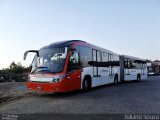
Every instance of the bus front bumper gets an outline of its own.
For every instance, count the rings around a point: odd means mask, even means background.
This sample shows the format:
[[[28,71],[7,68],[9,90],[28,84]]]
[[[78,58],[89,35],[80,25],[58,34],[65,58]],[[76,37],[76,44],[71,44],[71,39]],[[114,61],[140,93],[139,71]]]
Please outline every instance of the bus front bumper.
[[[27,82],[27,86],[29,90],[39,91],[46,92],[66,92],[64,88],[63,86],[62,88],[62,84],[58,83],[43,83],[31,82]]]

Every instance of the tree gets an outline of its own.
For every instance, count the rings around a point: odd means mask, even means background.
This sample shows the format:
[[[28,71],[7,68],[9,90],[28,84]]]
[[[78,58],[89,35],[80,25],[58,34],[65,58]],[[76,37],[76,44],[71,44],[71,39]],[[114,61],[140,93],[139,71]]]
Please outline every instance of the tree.
[[[17,66],[15,62],[13,60],[9,67],[11,69],[15,68]]]
[[[28,78],[28,74],[26,73],[28,73],[30,68],[28,67],[21,66],[23,65],[19,62],[17,64],[13,61],[8,68],[2,69],[0,72],[0,77],[3,77],[5,81],[20,81],[18,82],[22,81],[26,81]]]
[[[17,64],[13,61],[10,65],[9,68],[9,72],[19,74],[21,74],[29,71],[29,68],[28,67],[26,68],[23,66],[22,65],[19,61]]]

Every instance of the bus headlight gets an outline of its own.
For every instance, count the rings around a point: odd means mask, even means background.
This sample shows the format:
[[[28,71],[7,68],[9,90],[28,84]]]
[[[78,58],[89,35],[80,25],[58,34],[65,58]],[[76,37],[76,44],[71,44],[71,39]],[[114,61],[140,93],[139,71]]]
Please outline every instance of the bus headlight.
[[[58,82],[62,81],[65,76],[66,75],[56,75],[52,78],[54,79],[50,82],[54,83],[52,82]]]

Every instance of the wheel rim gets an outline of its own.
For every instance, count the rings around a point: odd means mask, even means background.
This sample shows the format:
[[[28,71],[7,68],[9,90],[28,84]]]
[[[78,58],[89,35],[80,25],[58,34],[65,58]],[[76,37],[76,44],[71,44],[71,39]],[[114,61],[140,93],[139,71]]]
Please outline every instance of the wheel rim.
[[[89,81],[85,80],[84,85],[85,90],[89,89],[88,88],[88,82]]]

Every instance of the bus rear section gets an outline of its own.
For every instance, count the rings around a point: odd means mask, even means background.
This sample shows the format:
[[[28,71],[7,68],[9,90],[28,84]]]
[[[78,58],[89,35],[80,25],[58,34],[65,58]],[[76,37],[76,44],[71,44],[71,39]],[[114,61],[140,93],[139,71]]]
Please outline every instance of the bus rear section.
[[[135,80],[139,81],[147,79],[147,67],[146,60],[144,59],[139,58],[131,56],[125,55],[120,55],[120,77],[122,81],[126,81]]]

